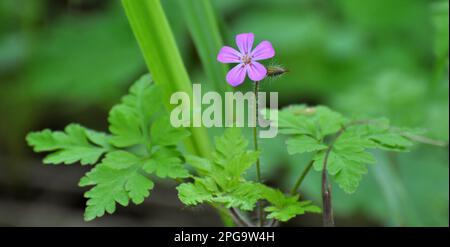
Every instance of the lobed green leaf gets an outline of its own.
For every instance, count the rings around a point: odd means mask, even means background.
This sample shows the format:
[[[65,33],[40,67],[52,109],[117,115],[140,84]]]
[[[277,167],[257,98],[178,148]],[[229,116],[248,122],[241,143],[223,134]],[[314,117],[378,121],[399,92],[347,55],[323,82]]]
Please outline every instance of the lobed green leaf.
[[[67,164],[71,164],[79,162],[83,165],[91,164],[95,164],[104,153],[112,149],[108,144],[109,135],[93,131],[85,128],[77,124],[71,124],[66,127],[64,131],[52,131],[48,129],[42,131],[29,133],[26,138],[28,145],[33,146],[33,150],[36,152],[46,152],[51,151],[53,152],[44,158],[44,164],[58,164],[62,163]]]
[[[350,120],[324,106],[310,107],[303,105],[298,105],[285,108],[278,113],[279,118],[278,125],[281,133],[289,136],[286,142],[288,153],[292,154],[314,153],[314,161],[313,166],[316,171],[322,171],[327,156],[327,171],[344,191],[348,193],[353,193],[357,188],[364,174],[367,173],[367,164],[371,164],[376,162],[373,156],[369,151],[371,149],[380,149],[392,151],[406,151],[413,143],[408,137],[409,130],[392,127],[387,119]],[[270,119],[274,114],[265,113],[275,126],[276,123],[275,119]]]

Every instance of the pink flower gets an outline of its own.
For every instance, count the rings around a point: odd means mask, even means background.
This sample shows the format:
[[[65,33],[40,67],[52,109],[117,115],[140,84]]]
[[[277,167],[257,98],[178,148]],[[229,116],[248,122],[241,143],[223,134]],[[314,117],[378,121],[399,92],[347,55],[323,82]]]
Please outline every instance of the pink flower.
[[[240,51],[238,51],[228,46],[224,46],[220,51],[218,55],[217,60],[222,63],[240,63],[229,71],[226,77],[227,82],[234,87],[235,87],[243,83],[247,74],[252,81],[260,81],[266,77],[267,71],[263,65],[256,61],[267,59],[274,57],[275,53],[271,43],[268,41],[263,41],[253,49],[254,35],[253,33],[244,33],[236,36],[236,43]]]

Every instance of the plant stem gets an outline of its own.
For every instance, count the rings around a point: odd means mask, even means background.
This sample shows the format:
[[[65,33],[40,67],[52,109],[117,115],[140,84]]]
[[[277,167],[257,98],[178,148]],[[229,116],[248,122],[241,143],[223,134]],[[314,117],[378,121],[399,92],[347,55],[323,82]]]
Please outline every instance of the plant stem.
[[[192,86],[187,72],[178,49],[172,32],[160,2],[155,0],[146,1],[122,0],[122,4],[124,8],[132,30],[140,47],[147,66],[155,82],[161,90],[165,106],[170,110],[176,106],[170,103],[170,98],[173,93],[181,91],[187,93],[192,99]],[[208,157],[211,153],[211,147],[209,138],[205,128],[191,128],[192,135],[185,143],[189,151],[204,157]]]
[[[255,115],[256,113],[255,120],[256,122],[253,131],[254,148],[257,152],[259,151],[258,144],[258,134],[259,114],[259,99],[258,95],[259,91],[259,82],[254,82],[255,103]],[[257,178],[258,182],[261,182],[260,162],[259,156],[256,162],[256,168]]]
[[[323,225],[326,227],[333,227],[335,223],[334,222],[333,210],[332,206],[331,189],[331,185],[328,180],[328,176],[325,168],[322,172],[322,191],[323,211]]]
[[[229,89],[228,84],[224,83],[228,70],[226,65],[216,61],[217,55],[223,45],[223,43],[219,28],[218,20],[212,4],[210,0],[196,0],[192,1],[184,0],[177,0],[176,2],[179,6],[180,11],[183,15],[201,61],[206,75],[209,81],[203,85],[221,94]],[[225,111],[226,117],[230,119],[234,119],[233,111]],[[225,107],[233,108],[233,101],[225,101]]]
[[[253,134],[254,148],[257,153],[259,151],[258,144],[258,135],[259,115],[259,96],[258,98],[259,90],[259,82],[255,80],[254,84],[255,104],[255,126],[253,129]],[[262,207],[261,202],[258,202],[259,225],[262,226],[264,225],[264,213]],[[256,167],[257,181],[261,183],[261,175],[260,164],[260,160],[259,155],[256,161]]]
[[[217,54],[223,45],[222,37],[221,37],[216,15],[212,4],[210,0],[197,0],[193,1],[177,0],[177,4],[179,5],[181,14],[183,15],[192,38],[196,47],[205,72],[210,82],[208,82],[216,92],[224,92],[227,88],[227,84],[222,81],[226,77],[227,71],[227,66],[221,63],[218,63],[216,59]]]
[[[296,182],[290,193],[292,195],[298,194],[297,193],[297,192],[301,184],[306,176],[310,170],[314,162],[315,161],[311,160],[306,167],[305,167],[300,176]]]
[[[327,150],[326,151],[323,163],[322,178],[322,191],[323,213],[323,222],[324,226],[329,227],[334,226],[334,220],[332,204],[332,191],[331,184],[328,179],[327,168],[328,159],[330,154],[337,139],[342,135],[345,130],[345,126],[343,126],[337,133],[335,137],[331,142]]]
[[[334,138],[330,143],[328,148],[326,151],[323,163],[322,178],[322,185],[321,183],[323,210],[323,222],[324,226],[330,227],[335,225],[334,220],[332,204],[332,188],[328,178],[327,169],[327,165],[329,156],[332,150],[337,139],[344,133],[347,128],[351,126],[358,125],[370,124],[370,120],[360,120],[352,122],[345,126],[342,126],[340,130],[337,133]]]

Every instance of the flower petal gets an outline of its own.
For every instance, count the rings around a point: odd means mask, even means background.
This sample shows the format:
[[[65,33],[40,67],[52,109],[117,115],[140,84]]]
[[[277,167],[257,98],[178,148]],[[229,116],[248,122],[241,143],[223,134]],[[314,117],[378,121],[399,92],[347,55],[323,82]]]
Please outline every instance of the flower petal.
[[[267,59],[271,58],[275,56],[275,52],[273,47],[271,43],[268,41],[262,41],[261,43],[256,46],[253,50],[251,54],[252,56],[252,60],[256,61],[261,60]]]
[[[253,46],[254,38],[254,34],[252,33],[244,33],[236,36],[236,43],[242,55],[250,54],[251,51]]]
[[[256,62],[251,62],[247,67],[247,71],[249,78],[253,81],[260,81],[265,78],[267,73],[267,69],[260,63]]]
[[[227,82],[234,87],[235,87],[243,83],[245,79],[246,73],[246,68],[247,66],[241,63],[232,68],[228,73],[226,77]]]
[[[235,49],[228,46],[224,46],[219,52],[218,57],[217,55],[217,60],[222,63],[240,63],[241,61],[241,57],[242,57],[241,53],[236,50]]]

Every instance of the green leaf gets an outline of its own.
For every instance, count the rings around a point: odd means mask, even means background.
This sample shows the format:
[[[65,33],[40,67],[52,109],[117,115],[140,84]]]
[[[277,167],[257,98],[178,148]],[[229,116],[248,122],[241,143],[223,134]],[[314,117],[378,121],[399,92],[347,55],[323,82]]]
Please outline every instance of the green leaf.
[[[80,181],[79,186],[95,186],[84,195],[88,198],[85,214],[85,219],[90,220],[102,216],[105,212],[112,213],[116,210],[116,203],[127,207],[129,200],[136,204],[142,203],[145,198],[149,196],[149,192],[154,186],[153,182],[148,178],[144,176],[142,172],[153,173],[160,177],[180,178],[189,176],[188,172],[183,166],[180,153],[172,148],[160,148],[151,155],[150,158],[140,157],[127,151],[119,150],[108,153],[101,163],[89,172]]]
[[[213,177],[220,187],[224,188],[231,188],[237,185],[243,180],[242,178],[245,173],[256,161],[259,155],[259,152],[251,151],[247,151],[248,142],[244,138],[240,128],[227,128],[222,136],[216,139],[216,149],[213,155],[213,162],[215,165],[211,171],[210,177]]]
[[[367,173],[367,169],[365,165],[362,163],[350,160],[346,160],[348,161],[345,161],[345,166],[341,169],[339,171],[335,176],[334,178],[337,183],[338,183],[340,188],[344,190],[345,192],[350,194],[355,192],[358,187],[363,175]]]
[[[342,127],[345,121],[345,120],[342,115],[336,112],[331,110],[327,107],[323,106],[318,106],[314,108],[313,107],[314,111],[313,117],[317,119],[318,126],[321,134],[320,136],[321,138],[327,135],[335,133]]]
[[[345,192],[350,193],[355,192],[363,175],[368,172],[365,164],[375,162],[371,154],[366,152],[360,152],[348,153],[344,150],[336,151],[331,151],[328,157],[327,168],[327,172],[332,175],[334,175],[334,179]],[[323,169],[324,160],[326,152],[323,151],[317,154],[314,158],[314,166],[315,170],[320,171]]]
[[[368,148],[376,148],[377,146],[374,142],[367,138],[363,135],[361,135],[355,132],[351,129],[347,129],[336,141],[336,142],[333,148],[337,150],[344,150],[348,152],[361,152],[367,149]]]
[[[95,131],[88,129],[87,128],[85,133],[88,139],[93,143],[99,146],[104,147],[110,149],[111,147],[109,143],[110,136],[104,133]]]
[[[152,83],[151,77],[148,75],[143,75],[130,89],[130,93],[122,98],[122,103],[113,107],[109,115],[108,119],[110,126],[109,128],[113,136],[110,142],[117,147],[127,147],[144,143],[149,139],[148,130],[150,127],[150,122],[151,118],[162,106],[157,88]]]
[[[116,203],[126,206],[130,200],[136,204],[142,203],[145,198],[149,196],[149,192],[154,186],[153,182],[148,178],[143,175],[143,171],[150,173],[154,173],[160,177],[181,178],[189,176],[188,172],[183,166],[183,162],[179,152],[172,148],[160,148],[151,155],[150,158],[142,158],[130,152],[119,150],[108,153],[102,162],[84,176],[80,181],[79,186],[94,186],[92,189],[85,193],[85,197],[89,198],[85,214],[86,221],[102,216],[105,212],[112,213],[115,211]]]
[[[291,106],[279,111],[279,121],[280,133],[290,136],[286,142],[289,155],[316,152],[313,157],[314,162],[313,164],[315,171],[322,171],[326,155],[328,152],[327,167],[327,171],[345,192],[352,193],[356,190],[363,176],[367,171],[366,164],[371,164],[376,162],[373,156],[368,150],[377,148],[392,151],[403,151],[407,150],[413,144],[406,136],[411,130],[391,127],[388,120],[384,118],[376,119],[354,120],[348,119],[324,106],[310,107],[303,105]],[[270,114],[269,118],[276,115],[277,114]],[[272,124],[277,123],[272,119]],[[332,150],[327,150],[328,146]]]
[[[334,175],[338,173],[342,168],[343,167],[345,167],[344,160],[333,151],[330,151],[327,161],[327,170],[329,174]],[[314,161],[313,166],[316,171],[321,171],[323,170],[324,160],[325,159],[326,151],[325,151],[317,153],[314,157]]]
[[[192,166],[197,172],[205,174],[209,174],[211,172],[213,164],[207,159],[203,158],[193,155],[185,155],[186,163]]]
[[[207,190],[213,194],[219,193],[220,191],[219,187],[217,185],[214,180],[210,177],[206,177],[198,178],[200,177],[195,177],[195,183],[197,183],[202,186]]]
[[[366,164],[372,164],[376,163],[376,161],[372,154],[368,152],[362,151],[364,152],[350,152],[346,150],[342,150],[338,151],[336,150],[335,152],[341,157],[345,160],[349,160]]]
[[[207,190],[200,184],[196,182],[195,184],[193,183],[184,183],[178,186],[177,188],[178,192],[178,196],[182,203],[186,205],[196,205],[200,203],[206,202],[210,202],[212,199],[212,194]]]
[[[253,209],[256,203],[261,197],[261,191],[260,189],[262,185],[246,181],[244,177],[245,172],[255,163],[260,153],[246,150],[248,142],[243,138],[240,128],[227,128],[222,136],[216,138],[216,150],[213,155],[213,160],[210,160],[193,156],[187,156],[187,163],[196,168],[203,177],[195,177],[195,184],[190,183],[179,187],[179,196],[181,201],[187,205],[194,205],[201,202],[220,203],[227,207],[235,207],[244,210],[249,210]]]
[[[213,154],[214,162],[223,167],[226,167],[227,164],[238,155],[239,155],[246,151],[248,145],[248,141],[243,138],[241,130],[238,128],[227,128],[222,136],[215,138],[215,145],[216,149]]]
[[[252,151],[248,151],[246,152],[238,155],[231,159],[228,164],[226,164],[225,170],[229,175],[231,180],[239,180],[252,165],[255,164],[260,154],[259,152]]]
[[[324,106],[310,107],[303,105],[295,105],[286,108],[278,112],[278,125],[280,134],[295,135],[307,135],[317,139],[321,139],[327,135],[335,133],[341,128],[345,121],[345,119],[339,113],[335,112]],[[269,118],[273,121],[274,120],[271,116],[275,116],[275,114],[270,114]],[[266,113],[266,117],[270,113]]]
[[[295,106],[289,107],[283,110],[278,112],[278,122],[277,126],[281,134],[298,134],[305,135],[316,136],[316,130],[314,124],[312,120],[308,118],[309,112],[309,108],[303,105],[299,106]],[[277,114],[270,113],[270,120],[274,121],[273,117]],[[273,125],[276,125],[276,122],[272,122]]]
[[[309,136],[303,135],[299,136],[297,136],[290,138],[286,141],[288,152],[290,155],[318,151],[322,150],[327,148],[327,146],[323,144],[322,144],[317,140]]]
[[[163,178],[169,177],[170,178],[184,178],[189,176],[189,172],[185,168],[182,161],[180,156],[181,154],[176,151],[172,149],[165,148],[161,148],[152,155],[149,160],[146,160],[143,168],[148,174],[155,173],[158,177]]]
[[[270,219],[274,218],[280,221],[287,221],[295,216],[303,214],[307,212],[315,213],[319,213],[322,211],[319,207],[312,205],[310,201],[299,201],[299,196],[288,196],[284,195],[281,191],[274,189],[266,187],[264,194],[265,199],[269,201],[272,205],[265,208],[265,211],[270,213],[266,216]]]
[[[150,124],[153,117],[160,109],[161,104],[156,87],[151,84],[150,76],[144,75],[130,89],[130,93],[122,98],[121,104],[115,106],[110,112],[109,119],[112,136],[87,129],[76,124],[68,125],[64,132],[47,130],[28,134],[27,139],[29,145],[34,146],[34,150],[38,152],[49,151],[55,151],[44,159],[44,163],[73,163],[79,161],[83,164],[96,164],[101,156],[106,153],[102,162],[95,167],[80,179],[79,186],[94,186],[84,194],[88,199],[84,218],[89,221],[106,213],[113,213],[116,209],[116,204],[127,206],[130,200],[136,204],[140,204],[149,195],[154,183],[144,175],[155,173],[158,177],[184,178],[190,175],[183,165],[184,159],[174,146],[190,133],[183,129],[175,129],[165,125],[169,125],[167,115],[160,116],[153,130],[155,134],[155,143],[150,143]],[[146,152],[142,152],[139,147],[122,150],[114,149],[111,144],[117,147],[127,147],[137,145],[146,146]]]
[[[223,203],[225,207],[230,208],[238,208],[245,211],[249,211],[253,210],[256,205],[257,201],[263,198],[263,192],[262,185],[258,183],[249,182],[245,182],[240,184],[235,188],[226,193],[221,194],[213,199],[214,202]]]
[[[130,93],[122,98],[123,104],[131,107],[135,110],[137,115],[142,119],[148,122],[155,113],[161,110],[162,106],[159,88],[153,84],[150,74],[147,74],[142,76],[131,86],[129,91]]]
[[[176,128],[171,125],[170,121],[169,116],[159,118],[152,124],[151,129],[151,138],[152,142],[156,145],[169,146],[178,144],[182,140],[189,136],[190,132],[184,128]]]
[[[102,164],[108,167],[115,169],[126,169],[143,161],[140,158],[133,154],[132,153],[120,150],[119,150],[108,153],[106,156],[102,161]]]
[[[195,205],[206,202],[213,203],[221,203],[227,208],[238,208],[245,211],[251,211],[255,206],[257,201],[263,197],[263,188],[264,186],[258,183],[248,182],[244,182],[233,188],[228,188],[228,190],[221,192],[212,180],[207,178],[197,178],[195,183],[184,183],[177,187],[179,197],[182,202],[187,205]]]
[[[376,145],[360,132],[359,128],[347,128],[342,135],[341,135],[336,139],[332,149],[329,153],[327,163],[327,171],[329,174],[334,176],[334,179],[343,190],[348,193],[352,193],[355,192],[363,176],[367,171],[366,164],[371,164],[376,162],[372,154],[366,151],[367,148],[376,147]],[[315,170],[320,171],[323,169],[324,159],[326,155],[326,151],[321,151],[316,154],[314,158],[314,166]]]
[[[301,215],[307,213],[305,212],[316,213],[321,213],[321,209],[318,207],[314,205],[312,205],[310,201],[302,201],[304,202],[299,202],[288,204],[285,205],[281,207],[273,206],[266,207],[264,211],[269,212],[267,218],[271,219],[273,218],[283,222],[285,222],[298,215]]]
[[[378,134],[370,136],[370,139],[378,144],[380,148],[388,150],[399,151],[401,151],[408,150],[406,149],[414,144],[408,139],[399,134],[390,132],[392,133],[390,133]]]
[[[138,173],[135,173],[130,176],[125,185],[125,190],[127,191],[130,198],[135,204],[139,204],[143,202],[145,198],[149,196],[149,190],[153,188],[154,185],[153,182],[144,176]]]
[[[111,168],[110,163],[101,163],[85,175],[80,181],[79,186],[90,186],[94,185],[94,187],[85,193],[85,197],[88,198],[87,205],[85,212],[85,220],[89,221],[97,217],[101,217],[107,212],[111,214],[116,210],[116,202],[123,206],[127,206],[130,200],[136,204],[142,203],[144,199],[149,196],[149,192],[153,187],[154,185],[152,181],[144,176],[138,171],[142,163],[136,163],[126,168],[122,167],[119,169]],[[112,157],[108,158],[104,158],[106,162],[112,162]]]
[[[28,134],[26,138],[28,145],[33,146],[35,152],[55,151],[44,158],[44,164],[58,164],[62,163],[67,164],[71,164],[79,162],[83,165],[96,163],[103,154],[110,149],[108,142],[108,136],[85,128],[76,124],[70,124],[65,128],[64,132],[60,131],[52,131],[47,129],[39,132],[35,132]]]
[[[138,144],[142,142],[143,138],[142,134],[140,130],[140,119],[133,113],[133,109],[127,106],[121,105],[116,106],[110,111],[108,120],[110,125],[109,129],[113,136],[111,142],[114,146],[119,147],[126,147]]]
[[[247,143],[243,137],[239,128],[230,128],[225,130],[224,134],[216,139],[216,151],[214,152],[212,161],[193,156],[187,156],[187,162],[200,170],[203,177],[195,177],[195,183],[185,183],[178,186],[179,197],[182,202],[187,205],[196,205],[200,203],[219,203],[228,208],[238,208],[245,211],[253,210],[258,200],[267,199],[272,205],[265,210],[271,212],[270,217],[282,220],[286,220],[291,218],[298,214],[302,214],[308,211],[313,212],[321,211],[317,207],[313,206],[308,202],[302,202],[298,201],[298,197],[287,197],[281,192],[259,183],[250,182],[246,181],[244,177],[245,171],[255,163],[260,152],[246,151]]]
[[[262,184],[253,182],[246,181],[244,175],[247,169],[255,163],[260,153],[247,150],[247,143],[243,137],[240,129],[236,128],[230,128],[225,130],[224,134],[216,139],[216,150],[213,155],[213,160],[209,160],[193,156],[187,156],[187,162],[199,170],[202,177],[194,177],[195,183],[184,183],[177,187],[179,199],[186,205],[196,205],[200,203],[205,203],[220,204],[227,208],[237,208],[244,211],[249,211],[253,210],[259,200],[265,199],[273,205],[266,208],[271,218],[278,219],[284,221],[290,219],[296,215],[308,212],[320,212],[320,209],[308,202],[299,202],[298,196],[292,197],[285,196],[282,192],[268,187]]]

